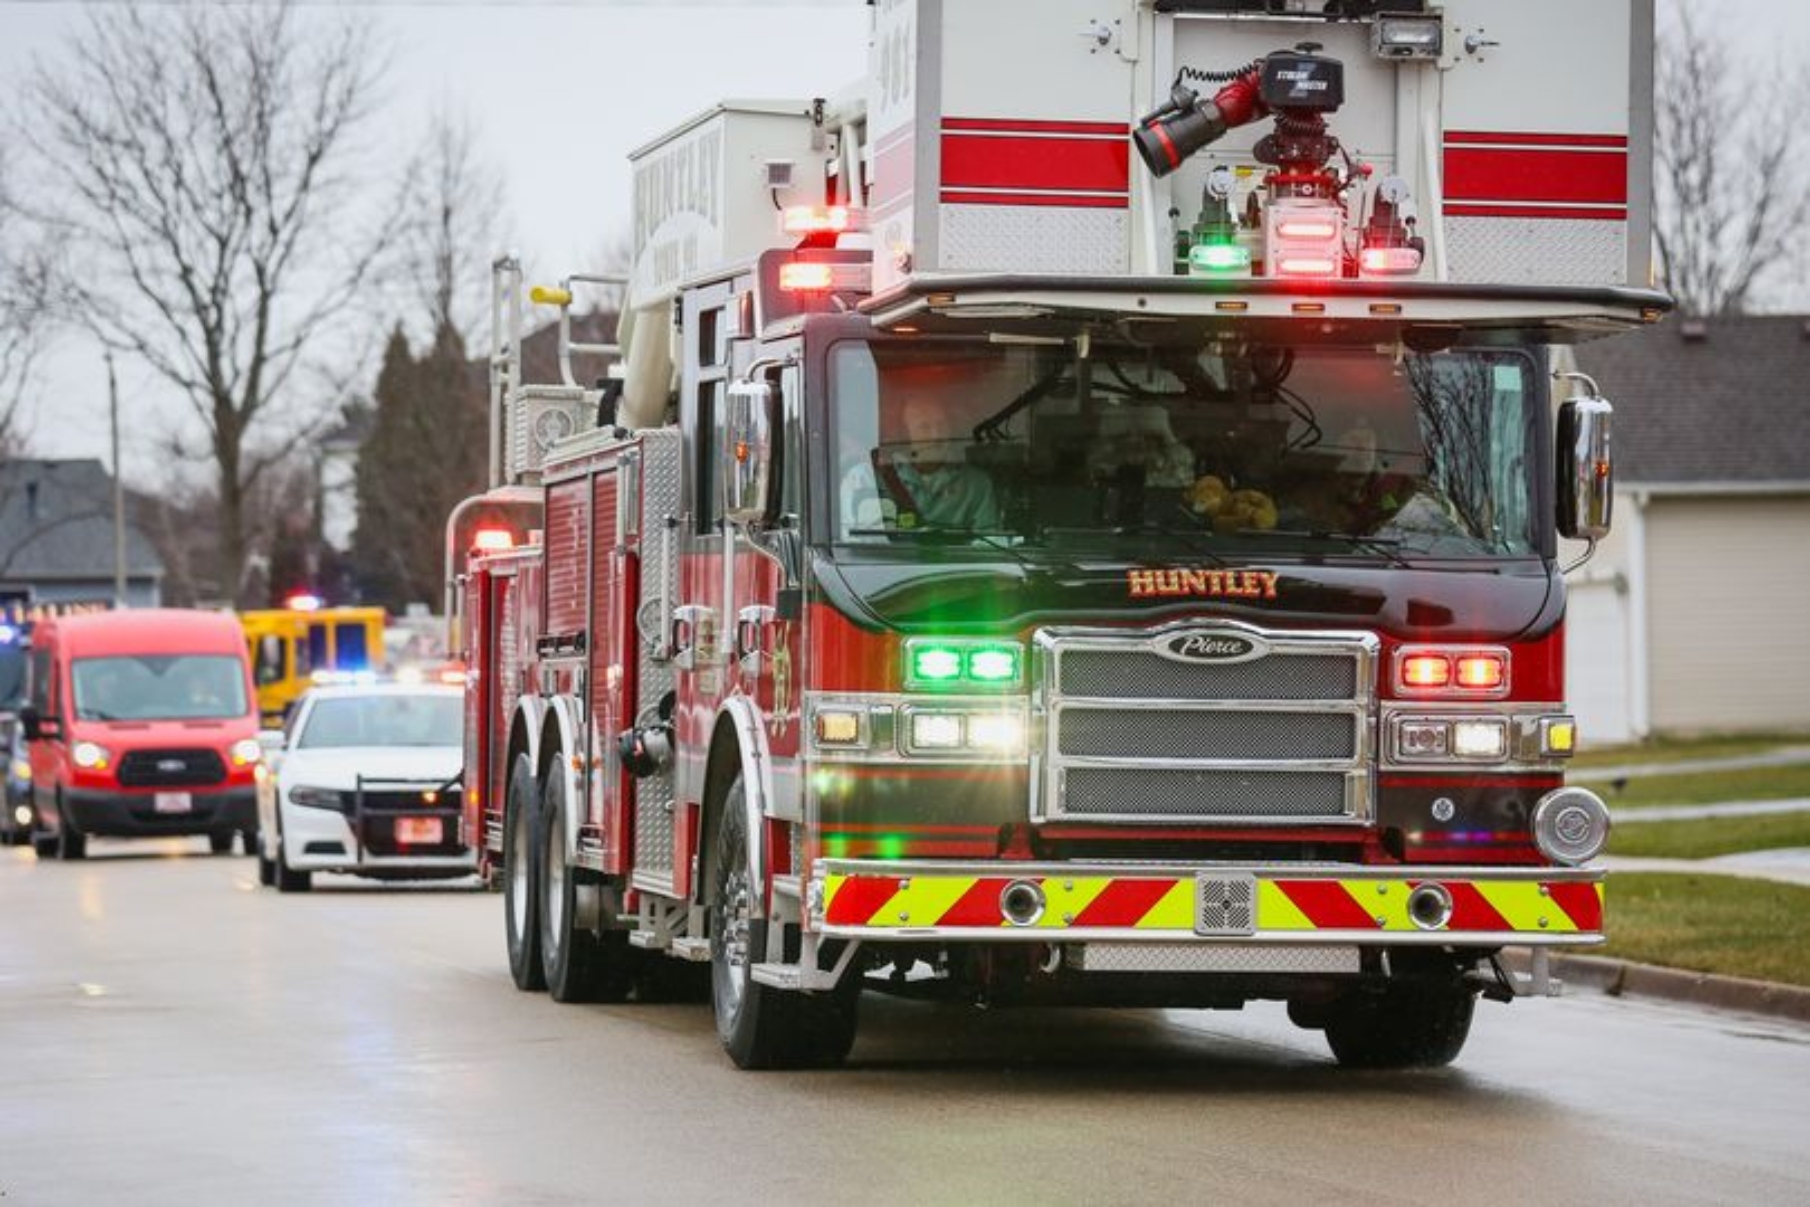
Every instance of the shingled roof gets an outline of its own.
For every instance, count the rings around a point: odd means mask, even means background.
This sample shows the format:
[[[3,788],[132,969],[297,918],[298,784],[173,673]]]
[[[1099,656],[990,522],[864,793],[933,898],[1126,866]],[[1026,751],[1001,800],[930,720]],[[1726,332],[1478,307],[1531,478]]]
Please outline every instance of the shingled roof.
[[[18,459],[0,461],[0,577],[8,581],[110,579],[114,571],[114,540],[112,522],[112,481],[99,459],[42,460]],[[161,577],[165,570],[161,559],[143,535],[128,522],[125,547],[127,573],[134,577]]]
[[[1810,317],[1770,315],[1693,320],[1694,327],[1675,317],[1636,332],[1581,345],[1575,351],[1580,368],[1595,378],[1615,406],[1614,452],[1618,482],[1625,485],[1787,484],[1810,488],[1810,338]]]

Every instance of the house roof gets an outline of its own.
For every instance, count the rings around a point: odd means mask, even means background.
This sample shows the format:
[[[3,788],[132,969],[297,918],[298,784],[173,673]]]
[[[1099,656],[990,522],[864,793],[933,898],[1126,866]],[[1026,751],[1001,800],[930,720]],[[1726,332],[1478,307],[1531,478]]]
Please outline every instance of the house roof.
[[[1810,388],[1810,317],[1786,315],[1748,315],[1685,321],[1675,317],[1636,332],[1577,346],[1579,368],[1592,376],[1615,406],[1614,449],[1617,479],[1623,484],[1810,484],[1810,409],[1804,396]]]
[[[45,460],[15,459],[0,462],[0,580],[10,581],[92,579],[111,580],[114,570],[114,536],[112,522],[112,480],[98,459]],[[146,538],[128,520],[125,548],[126,568],[129,576],[160,578],[164,573],[164,563]]]

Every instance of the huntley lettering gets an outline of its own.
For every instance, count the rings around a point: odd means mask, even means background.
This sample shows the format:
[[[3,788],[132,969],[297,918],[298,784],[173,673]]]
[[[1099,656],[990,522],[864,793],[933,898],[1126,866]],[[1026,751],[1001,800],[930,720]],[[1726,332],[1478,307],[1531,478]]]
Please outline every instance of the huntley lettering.
[[[1189,596],[1256,599],[1276,599],[1278,574],[1269,571],[1185,569],[1151,570],[1128,570],[1127,579],[1131,598],[1168,597],[1185,597]]]
[[[722,130],[709,129],[637,166],[634,179],[635,197],[635,247],[646,248],[661,225],[679,214],[694,214],[713,229],[721,225],[719,180]]]

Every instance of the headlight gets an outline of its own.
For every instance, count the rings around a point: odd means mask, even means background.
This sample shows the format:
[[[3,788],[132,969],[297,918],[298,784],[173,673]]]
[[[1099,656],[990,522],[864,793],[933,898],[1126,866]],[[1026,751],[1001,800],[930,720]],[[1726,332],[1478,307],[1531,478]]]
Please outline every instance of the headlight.
[[[262,758],[262,748],[256,737],[237,740],[231,748],[230,754],[233,765],[239,767],[249,766],[260,762]]]
[[[1569,787],[1553,791],[1542,797],[1533,810],[1532,828],[1535,841],[1541,852],[1556,863],[1571,865],[1586,863],[1600,853],[1606,844],[1610,826],[1608,810],[1600,798],[1590,791],[1581,788]]]
[[[1012,757],[1024,755],[1025,747],[1025,722],[1021,713],[1005,711],[916,708],[910,710],[906,744],[910,753],[923,754],[953,753],[965,755]]]
[[[287,796],[288,802],[296,806],[339,810],[342,806],[342,794],[337,790],[317,786],[299,785],[289,789]]]
[[[110,764],[110,753],[103,747],[90,741],[81,741],[74,744],[71,755],[76,766],[84,769],[95,770],[106,770]]]

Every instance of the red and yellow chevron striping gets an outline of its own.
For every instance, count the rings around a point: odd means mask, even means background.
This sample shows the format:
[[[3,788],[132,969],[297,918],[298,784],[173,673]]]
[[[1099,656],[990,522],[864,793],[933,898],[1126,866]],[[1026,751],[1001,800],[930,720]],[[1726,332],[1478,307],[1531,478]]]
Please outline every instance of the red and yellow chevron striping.
[[[828,929],[993,930],[1008,926],[999,902],[1007,886],[1023,878],[1040,887],[1047,905],[1039,919],[1020,930],[1050,931],[1119,929],[1140,932],[1195,932],[1197,885],[1195,876],[979,876],[968,874],[920,874],[906,875],[831,873],[825,881],[823,922]],[[1603,928],[1604,885],[1582,880],[1441,879],[1426,877],[1303,878],[1257,877],[1254,926],[1258,935],[1338,932],[1426,933],[1408,913],[1409,895],[1422,884],[1440,884],[1451,894],[1452,912],[1444,932],[1498,935],[1593,936]]]

